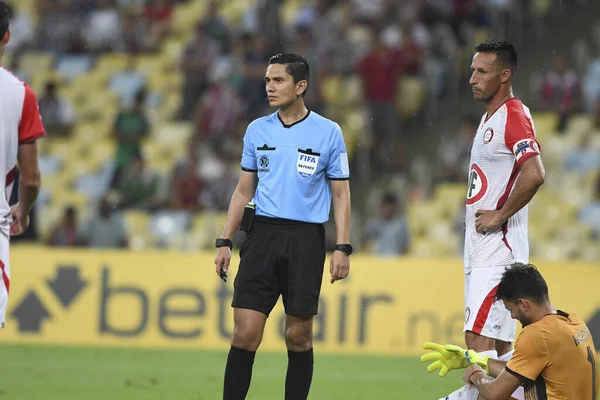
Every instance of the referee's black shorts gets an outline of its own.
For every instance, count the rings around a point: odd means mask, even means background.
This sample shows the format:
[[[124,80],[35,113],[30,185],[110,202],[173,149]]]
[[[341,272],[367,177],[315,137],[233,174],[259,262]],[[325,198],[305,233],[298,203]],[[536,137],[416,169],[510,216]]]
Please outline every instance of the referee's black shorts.
[[[268,316],[277,302],[280,295],[282,295],[285,313],[292,316],[311,316],[317,314],[326,253],[325,246],[325,230],[323,224],[315,224],[281,219],[256,216],[252,228],[240,250],[240,266],[234,282],[234,291],[232,307],[256,310]]]

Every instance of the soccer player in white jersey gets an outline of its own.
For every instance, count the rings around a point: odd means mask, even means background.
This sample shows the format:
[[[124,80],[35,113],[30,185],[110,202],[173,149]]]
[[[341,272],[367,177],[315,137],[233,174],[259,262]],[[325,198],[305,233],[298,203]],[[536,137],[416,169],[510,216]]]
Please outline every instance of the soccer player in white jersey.
[[[0,197],[0,327],[4,327],[10,283],[9,250],[9,238],[24,233],[29,224],[29,214],[38,195],[41,183],[38,161],[38,156],[36,140],[43,137],[45,133],[39,112],[37,99],[33,90],[1,66],[3,50],[10,38],[9,21],[9,11],[7,5],[0,0],[0,186],[5,188],[4,195]],[[9,202],[15,176],[17,161],[20,169],[18,191],[18,203],[10,207]]]
[[[495,302],[496,290],[505,268],[516,262],[528,263],[529,251],[527,232],[528,204],[544,181],[545,175],[534,125],[529,109],[513,94],[512,83],[517,64],[517,54],[512,44],[505,41],[489,40],[478,45],[471,65],[472,73],[470,82],[475,100],[484,102],[487,112],[483,115],[472,147],[466,205],[464,267],[465,320],[464,329],[467,348],[503,361],[510,359],[513,351],[512,345],[516,331],[516,323],[501,302]],[[468,385],[449,395],[446,399],[476,400],[478,396],[477,391]],[[522,396],[522,391],[513,395],[516,399]]]

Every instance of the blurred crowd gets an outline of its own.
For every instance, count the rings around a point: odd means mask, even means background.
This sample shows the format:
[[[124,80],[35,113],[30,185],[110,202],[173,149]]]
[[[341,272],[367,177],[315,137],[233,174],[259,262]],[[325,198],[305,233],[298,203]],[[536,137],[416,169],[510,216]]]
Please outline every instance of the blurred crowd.
[[[118,95],[119,106],[111,127],[115,153],[101,183],[94,183],[99,194],[94,210],[83,222],[76,208],[68,205],[47,240],[53,246],[128,247],[128,228],[121,211],[136,210],[153,213],[169,210],[225,212],[237,181],[242,137],[250,120],[269,113],[263,80],[267,59],[280,51],[295,52],[307,58],[312,72],[306,100],[308,108],[334,119],[348,117],[333,106],[327,86],[335,78],[360,82],[360,110],[359,139],[348,145],[353,166],[364,168],[365,159],[372,176],[409,176],[414,169],[405,145],[431,126],[431,120],[442,116],[447,104],[457,103],[468,89],[468,69],[473,45],[484,35],[510,36],[516,41],[544,33],[544,14],[553,11],[548,2],[532,0],[314,0],[297,2],[293,15],[285,14],[288,0],[249,0],[237,20],[227,20],[220,11],[227,1],[207,1],[207,12],[193,24],[193,31],[175,62],[181,79],[178,107],[168,118],[192,126],[186,154],[180,154],[168,174],[153,167],[143,151],[145,142],[152,138],[157,122],[153,112],[164,103],[166,94],[148,85],[148,77],[135,68],[135,56],[158,53],[163,42],[173,36],[173,21],[177,8],[185,1],[161,0],[37,0],[28,13],[15,5],[11,21],[12,38],[6,50],[11,70],[28,82],[32,76],[20,62],[28,52],[52,52],[55,71],[67,81],[91,69],[99,55],[118,53],[131,60],[126,68],[110,76],[107,89]],[[585,112],[595,118],[596,127],[600,127],[600,56],[596,48],[590,62],[576,70],[568,64],[569,56],[557,56],[555,66],[539,81],[537,107],[559,115],[556,131],[565,132],[570,116]],[[377,254],[394,256],[411,251],[411,235],[406,212],[411,194],[390,186],[377,191],[376,206],[361,212],[360,242]],[[434,139],[439,149],[426,154],[444,172],[431,177],[435,183],[453,182],[465,184],[471,143],[479,122],[480,114],[463,115],[460,130]],[[72,101],[62,95],[59,81],[48,80],[39,96],[40,109],[49,137],[69,138],[77,133],[78,116]],[[600,156],[593,152],[582,160],[577,156],[573,168],[600,169]],[[59,162],[51,153],[41,155],[43,169],[59,168]],[[586,211],[598,215],[599,204]]]

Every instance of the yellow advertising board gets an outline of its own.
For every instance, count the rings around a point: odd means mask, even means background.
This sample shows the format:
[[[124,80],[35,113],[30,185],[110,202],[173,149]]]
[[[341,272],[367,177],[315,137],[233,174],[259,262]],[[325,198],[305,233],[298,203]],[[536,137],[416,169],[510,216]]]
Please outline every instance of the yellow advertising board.
[[[0,331],[0,342],[98,346],[158,347],[212,349],[228,349],[233,327],[231,301],[237,259],[233,259],[229,282],[223,283],[214,272],[213,253],[186,254],[163,252],[107,252],[78,250],[60,251],[37,248],[16,248],[11,255],[11,289],[5,329]],[[462,262],[457,259],[380,259],[359,255],[352,257],[351,272],[349,279],[331,285],[325,272],[320,310],[315,323],[315,348],[324,352],[387,354],[419,354],[424,341],[463,344],[462,328],[464,316]],[[600,266],[580,263],[544,263],[538,265],[549,283],[551,299],[557,308],[580,315],[589,323],[598,344],[600,332]],[[279,303],[268,320],[261,350],[280,350],[284,348],[283,331],[283,308]]]

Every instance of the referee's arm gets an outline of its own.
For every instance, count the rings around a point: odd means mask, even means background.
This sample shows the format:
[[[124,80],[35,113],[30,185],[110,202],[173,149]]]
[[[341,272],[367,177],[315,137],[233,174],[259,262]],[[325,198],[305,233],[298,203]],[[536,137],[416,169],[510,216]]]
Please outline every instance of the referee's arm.
[[[238,183],[231,199],[227,215],[226,221],[221,238],[231,240],[240,225],[246,204],[253,198],[255,192],[257,179],[256,172],[242,170]],[[231,251],[227,246],[219,248],[215,261],[216,271],[219,276],[222,271],[227,273],[231,259]]]
[[[231,199],[223,232],[221,238],[226,239],[232,239],[240,225],[246,204],[253,198],[256,187],[256,172],[251,172],[242,170],[238,183]]]
[[[343,180],[330,180],[333,202],[335,223],[336,229],[337,244],[346,244],[350,242],[351,199],[350,192],[349,181],[345,179]],[[349,275],[350,262],[348,256],[339,251],[334,251],[330,264],[331,283],[344,278]]]
[[[331,180],[330,182],[332,190],[333,200],[334,214],[336,230],[337,243],[341,244],[350,242],[350,229],[351,207],[351,200],[349,180]]]

